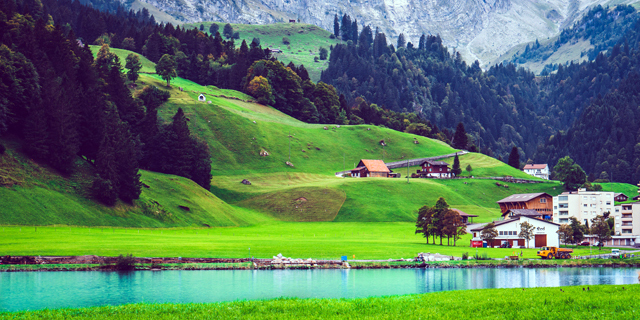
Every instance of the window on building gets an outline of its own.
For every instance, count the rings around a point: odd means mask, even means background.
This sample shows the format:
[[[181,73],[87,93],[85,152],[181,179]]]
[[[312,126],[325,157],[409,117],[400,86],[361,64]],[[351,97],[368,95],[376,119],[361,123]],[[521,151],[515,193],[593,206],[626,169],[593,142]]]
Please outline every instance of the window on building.
[[[591,197],[592,202],[593,201],[596,201],[596,197]]]
[[[630,234],[632,233],[631,231],[633,230],[629,229],[623,229],[622,232],[624,234]]]
[[[547,198],[546,200],[546,198],[541,198],[540,201],[540,203],[546,203]]]
[[[606,194],[606,198],[610,198],[611,194]]]
[[[559,203],[558,207],[561,208],[568,208],[568,203]]]
[[[583,196],[583,200],[587,200],[589,198],[587,196]]]
[[[499,235],[503,235],[503,231],[499,231]]]
[[[611,205],[611,203],[612,202],[608,201],[607,200],[606,205]]]
[[[559,219],[559,222],[562,223],[568,223],[568,219],[564,218],[566,219]]]
[[[568,196],[558,196],[558,201],[568,201]]]
[[[568,211],[561,211],[560,210],[559,215],[563,216],[567,216],[568,215]]]
[[[585,204],[583,204],[583,207],[587,207],[588,206],[585,202]]]

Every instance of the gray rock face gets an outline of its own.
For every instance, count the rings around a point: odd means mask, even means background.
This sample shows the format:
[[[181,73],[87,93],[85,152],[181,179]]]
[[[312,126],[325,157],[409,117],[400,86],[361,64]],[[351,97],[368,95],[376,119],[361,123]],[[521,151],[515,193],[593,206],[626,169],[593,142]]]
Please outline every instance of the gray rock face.
[[[460,52],[467,61],[479,60],[485,66],[517,44],[555,36],[565,27],[571,26],[589,7],[599,4],[608,5],[613,0],[350,0],[346,1],[332,0],[139,0],[150,4],[184,22],[214,21],[251,24],[263,24],[288,21],[288,19],[299,19],[303,22],[316,25],[332,31],[334,14],[341,15],[345,13],[358,20],[358,26],[369,25],[386,33],[388,38],[394,41],[400,33],[404,33],[407,40],[416,44],[421,34],[439,34],[447,46]],[[640,0],[616,0],[615,3],[632,3]],[[120,0],[126,4],[127,0]]]

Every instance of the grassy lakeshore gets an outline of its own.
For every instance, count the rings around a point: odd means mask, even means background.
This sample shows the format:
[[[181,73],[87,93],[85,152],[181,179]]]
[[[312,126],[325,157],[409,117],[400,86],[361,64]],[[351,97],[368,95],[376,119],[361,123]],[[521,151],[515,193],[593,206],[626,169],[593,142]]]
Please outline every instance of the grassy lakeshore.
[[[338,259],[343,255],[360,260],[413,258],[421,251],[461,257],[463,253],[476,254],[476,249],[469,247],[471,235],[467,234],[453,246],[426,244],[424,238],[414,234],[415,227],[413,223],[393,222],[340,222],[275,222],[247,227],[226,228],[170,229],[92,228],[59,226],[55,227],[0,227],[0,251],[5,255],[25,255],[62,256],[88,255],[113,256],[130,253],[138,257],[191,257],[246,258],[250,255],[256,258],[269,258],[281,252],[285,257],[324,259]],[[478,248],[477,253],[482,256],[485,252],[491,258],[501,258],[522,251],[525,258],[537,258],[535,249]],[[590,254],[589,247],[574,248],[574,256]],[[611,250],[604,247],[602,251],[594,250],[592,254],[607,253]]]
[[[73,309],[48,310],[0,314],[0,319],[77,319],[106,319],[228,319],[372,319],[464,319],[472,317],[478,319],[637,319],[640,312],[640,300],[631,298],[640,294],[640,285],[610,286],[590,286],[590,291],[584,291],[582,286],[568,287],[513,289],[488,289],[440,292],[424,294],[352,299],[290,299],[286,298],[258,301],[240,301],[225,303],[197,304],[139,304]]]

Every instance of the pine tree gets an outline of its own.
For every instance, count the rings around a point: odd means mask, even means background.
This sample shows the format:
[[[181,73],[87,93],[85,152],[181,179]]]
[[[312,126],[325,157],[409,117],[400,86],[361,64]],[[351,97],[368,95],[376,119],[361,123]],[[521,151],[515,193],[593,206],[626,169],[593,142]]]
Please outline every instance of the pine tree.
[[[516,146],[513,146],[510,154],[508,160],[508,165],[513,167],[514,168],[519,169],[520,167],[520,159],[518,149]]]
[[[460,122],[457,126],[454,135],[452,143],[452,146],[457,149],[465,150],[467,148],[468,140],[463,123]]]
[[[340,24],[339,19],[336,13],[334,16],[334,34],[336,37],[340,36]]]
[[[457,152],[454,159],[454,161],[451,172],[456,176],[459,176],[461,173],[462,172],[458,155],[457,156]]]
[[[351,29],[352,25],[350,16],[346,14],[344,14],[342,18],[342,23],[340,29],[343,42],[344,41],[352,40],[350,38],[352,34]]]
[[[210,25],[209,32],[210,34],[215,36],[216,33],[219,32],[219,25],[215,23],[213,23]]]
[[[357,46],[358,38],[358,30],[357,19],[355,19],[352,23],[351,27],[351,31],[350,40],[352,40],[355,46],[356,44]]]
[[[405,48],[406,42],[405,37],[403,33],[399,33],[401,34],[398,36],[397,44],[397,48]]]

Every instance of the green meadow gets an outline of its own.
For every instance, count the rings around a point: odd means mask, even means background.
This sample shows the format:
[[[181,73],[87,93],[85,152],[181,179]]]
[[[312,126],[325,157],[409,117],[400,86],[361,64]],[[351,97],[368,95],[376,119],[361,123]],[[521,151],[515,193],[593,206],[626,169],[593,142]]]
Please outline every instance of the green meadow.
[[[73,309],[31,311],[0,314],[1,319],[128,319],[132,318],[143,319],[315,319],[464,319],[472,317],[478,319],[637,319],[640,308],[640,300],[631,298],[640,294],[640,285],[599,285],[590,287],[588,291],[583,291],[583,286],[574,286],[547,288],[507,289],[487,289],[439,292],[421,294],[351,299],[305,299],[285,298],[257,301],[242,301],[201,304],[136,304]]]
[[[124,49],[110,48],[110,52],[115,53],[118,57],[123,69],[126,64],[126,58],[128,54],[133,53],[139,56],[140,61],[142,65],[141,73],[148,73],[155,74],[155,63],[147,59],[147,58],[140,54]],[[89,45],[94,57],[97,57],[98,52],[102,46],[95,45]],[[123,70],[126,72],[126,69]]]
[[[522,252],[524,258],[538,258],[534,249],[469,248],[471,234],[464,235],[453,247],[453,239],[447,247],[447,239],[443,239],[443,245],[427,243],[423,237],[414,234],[415,227],[413,223],[401,222],[372,223],[354,222],[272,222],[248,227],[230,228],[178,228],[168,229],[93,227],[50,226],[46,227],[8,226],[0,227],[0,251],[5,255],[30,255],[65,256],[86,255],[117,256],[121,254],[130,254],[141,257],[206,257],[229,258],[270,258],[280,253],[287,257],[337,260],[346,255],[351,260],[358,260],[415,258],[420,251],[460,257],[465,253],[483,255],[494,258],[502,258]],[[574,255],[590,255],[589,247],[575,248]],[[593,250],[594,254],[611,252],[606,248],[601,251]]]

